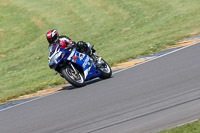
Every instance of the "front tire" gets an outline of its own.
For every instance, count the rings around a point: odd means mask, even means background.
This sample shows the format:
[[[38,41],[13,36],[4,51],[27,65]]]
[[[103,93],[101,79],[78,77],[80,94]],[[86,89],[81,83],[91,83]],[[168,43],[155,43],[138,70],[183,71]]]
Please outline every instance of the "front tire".
[[[69,66],[68,67],[61,69],[61,72],[64,78],[70,83],[74,86],[77,87],[81,87],[85,85],[84,77],[82,73],[77,69],[75,67],[75,69],[77,73],[75,73],[73,69]]]
[[[102,59],[101,59],[104,63],[99,66],[99,70],[103,73],[99,76],[101,79],[106,79],[111,77],[112,75],[112,71],[110,67],[107,62]]]

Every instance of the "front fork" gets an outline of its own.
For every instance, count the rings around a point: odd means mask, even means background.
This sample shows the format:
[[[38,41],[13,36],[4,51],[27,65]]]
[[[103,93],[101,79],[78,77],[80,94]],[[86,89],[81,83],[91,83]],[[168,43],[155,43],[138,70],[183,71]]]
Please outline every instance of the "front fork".
[[[71,62],[69,62],[69,63],[73,70],[76,75],[78,74],[76,70]]]
[[[72,69],[70,70],[74,70],[71,72],[74,72],[77,76],[78,73],[76,69],[75,69],[73,64],[70,62],[69,63],[69,67],[70,65]],[[64,78],[62,74],[63,73],[61,73],[57,71],[56,71],[55,75],[60,74],[60,76]]]

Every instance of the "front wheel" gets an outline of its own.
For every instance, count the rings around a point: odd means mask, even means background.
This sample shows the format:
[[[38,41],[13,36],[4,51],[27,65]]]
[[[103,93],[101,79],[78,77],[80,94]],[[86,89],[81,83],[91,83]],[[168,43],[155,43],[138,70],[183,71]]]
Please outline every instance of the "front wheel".
[[[85,85],[84,77],[83,76],[79,71],[79,70],[74,67],[72,68],[71,66],[67,66],[67,67],[62,69],[61,72],[64,78],[70,83],[74,86],[79,87],[81,87]]]
[[[112,75],[112,71],[110,67],[107,62],[102,59],[101,59],[103,63],[97,67],[99,68],[99,69],[102,73],[99,77],[102,79],[106,79],[111,77]]]

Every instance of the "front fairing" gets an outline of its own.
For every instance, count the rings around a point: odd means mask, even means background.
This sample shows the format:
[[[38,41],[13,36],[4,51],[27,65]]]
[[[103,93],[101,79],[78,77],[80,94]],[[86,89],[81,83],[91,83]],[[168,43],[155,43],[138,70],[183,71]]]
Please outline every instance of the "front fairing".
[[[50,68],[55,69],[59,63],[62,59],[63,52],[62,51],[60,47],[61,46],[56,44],[54,45],[50,45],[49,48],[49,55],[48,59],[49,57],[48,63],[50,67]]]

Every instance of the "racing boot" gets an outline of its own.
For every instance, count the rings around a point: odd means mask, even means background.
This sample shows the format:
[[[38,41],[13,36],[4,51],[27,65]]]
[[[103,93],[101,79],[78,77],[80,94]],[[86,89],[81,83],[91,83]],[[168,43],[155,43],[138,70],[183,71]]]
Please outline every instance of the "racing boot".
[[[97,53],[92,53],[91,51],[91,54],[89,56],[92,58],[95,65],[95,67],[100,67],[100,64],[101,66],[104,62],[101,57],[97,56]]]
[[[96,67],[97,67],[103,64],[104,63],[101,58],[102,57],[98,57],[96,51],[93,47],[94,47],[94,44],[91,48],[91,45],[88,43],[84,43],[87,45],[86,54],[90,56],[92,59]]]

